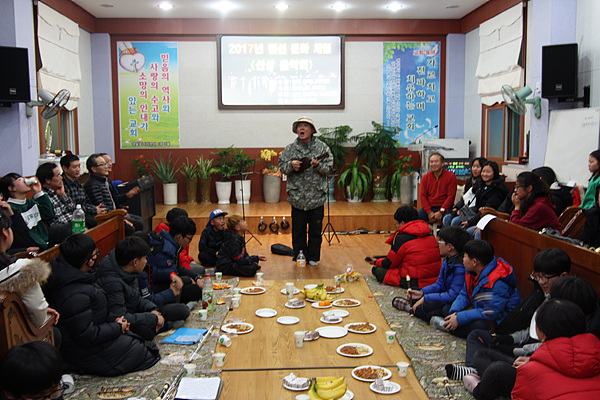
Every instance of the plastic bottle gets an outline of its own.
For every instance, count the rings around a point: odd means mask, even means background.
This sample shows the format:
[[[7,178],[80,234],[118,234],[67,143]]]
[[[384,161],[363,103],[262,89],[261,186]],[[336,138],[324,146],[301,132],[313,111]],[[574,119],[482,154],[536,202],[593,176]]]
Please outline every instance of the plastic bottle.
[[[209,274],[207,273],[203,283],[202,298],[203,299],[202,306],[205,309],[210,312],[214,311],[214,294],[213,290],[214,290],[212,281]]]
[[[85,213],[82,208],[80,204],[76,205],[76,209],[73,214],[72,219],[72,232],[73,234],[82,233],[85,231]]]
[[[305,255],[304,255],[302,250],[300,250],[296,258],[297,262],[297,266],[299,274],[298,275],[297,281],[303,281],[304,279],[304,270],[306,266],[306,260]]]

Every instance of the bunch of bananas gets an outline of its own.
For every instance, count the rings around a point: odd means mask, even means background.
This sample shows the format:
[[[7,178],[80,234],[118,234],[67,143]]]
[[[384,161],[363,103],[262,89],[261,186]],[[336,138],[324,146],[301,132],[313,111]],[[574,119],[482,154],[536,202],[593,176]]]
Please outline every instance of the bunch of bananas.
[[[329,400],[340,399],[345,395],[347,388],[344,377],[318,377],[316,378],[312,378],[308,394],[311,400]]]
[[[334,298],[333,296],[328,295],[326,290],[323,284],[320,284],[313,288],[306,290],[301,290],[301,292],[305,295],[307,299],[314,300],[325,300],[329,299],[330,300]]]

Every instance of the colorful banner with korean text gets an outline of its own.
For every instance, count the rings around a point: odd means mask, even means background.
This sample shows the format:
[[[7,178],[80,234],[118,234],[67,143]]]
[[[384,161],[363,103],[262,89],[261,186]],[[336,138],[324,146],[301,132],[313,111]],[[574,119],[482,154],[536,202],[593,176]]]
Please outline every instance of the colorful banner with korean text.
[[[177,42],[117,42],[118,52],[118,80],[121,148],[176,148],[180,147],[179,125]]]
[[[383,67],[383,117],[384,125],[392,127],[399,127],[401,130],[397,137],[402,146],[428,139],[439,138],[440,88],[440,42],[384,42]]]

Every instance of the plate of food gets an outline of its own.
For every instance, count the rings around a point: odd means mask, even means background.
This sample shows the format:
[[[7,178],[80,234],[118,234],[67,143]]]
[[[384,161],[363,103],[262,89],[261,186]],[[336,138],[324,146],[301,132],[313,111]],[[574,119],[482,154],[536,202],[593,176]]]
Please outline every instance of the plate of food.
[[[305,331],[305,336],[304,341],[312,341],[317,340],[320,336],[319,332],[317,331]]]
[[[320,336],[325,338],[332,339],[340,338],[346,336],[348,332],[344,327],[338,326],[329,326],[325,327],[320,327],[315,330],[319,332]]]
[[[253,324],[243,322],[239,322],[237,323],[229,323],[221,326],[221,330],[226,333],[233,334],[243,334],[250,333],[254,328]]]
[[[294,287],[293,294],[294,295],[298,294],[300,293],[300,289]],[[285,295],[287,294],[285,287],[283,290],[282,288],[280,292]]]
[[[319,309],[325,309],[333,307],[331,301],[327,300],[322,300],[324,301],[314,302],[313,302],[311,306],[314,308]]]
[[[347,357],[355,357],[353,358],[361,357],[365,357],[373,354],[373,348],[365,344],[359,343],[348,343],[340,346],[336,350],[336,352],[341,355]]]
[[[360,334],[369,334],[375,332],[377,328],[376,326],[367,322],[358,322],[356,323],[352,323],[345,325],[345,328],[350,332]]]
[[[330,317],[322,316],[320,319],[321,322],[328,324],[337,324],[343,321],[341,317]]]
[[[226,283],[214,283],[213,286],[213,290],[217,290],[230,289],[231,287],[232,286]]]
[[[295,376],[293,373],[283,378],[283,387],[289,390],[294,391],[303,391],[309,389],[309,379]]]
[[[337,288],[334,286],[330,285],[325,287],[327,293],[330,294],[340,294],[345,292],[345,289],[342,287]]]
[[[397,383],[390,381],[382,381],[380,385],[377,385],[377,382],[375,382],[371,383],[370,388],[373,392],[380,394],[394,394],[400,391],[401,390],[401,386]]]
[[[365,366],[360,366],[352,370],[351,374],[353,378],[354,378],[360,381],[369,382],[373,382],[379,377],[385,380],[390,379],[393,373],[388,369],[383,367],[377,366],[367,365]]]
[[[257,295],[262,294],[266,292],[266,289],[262,287],[259,287],[254,286],[250,287],[247,287],[242,289],[241,292],[242,294],[251,295]]]
[[[361,305],[361,301],[354,299],[337,299],[339,300],[335,300],[332,304],[337,307],[356,307]]]
[[[256,315],[263,318],[269,318],[273,317],[277,315],[277,311],[273,309],[268,308],[264,308],[256,311],[255,314]]]
[[[293,309],[302,308],[306,306],[306,302],[303,300],[298,299],[294,298],[295,299],[291,299],[285,303],[285,307]]]
[[[283,325],[292,325],[297,323],[301,320],[299,318],[291,316],[282,316],[277,319],[277,322]]]

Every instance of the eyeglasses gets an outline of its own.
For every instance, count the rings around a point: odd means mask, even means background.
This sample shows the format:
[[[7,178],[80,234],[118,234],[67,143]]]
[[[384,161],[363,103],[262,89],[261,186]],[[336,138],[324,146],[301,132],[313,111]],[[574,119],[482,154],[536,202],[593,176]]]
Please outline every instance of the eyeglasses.
[[[105,166],[108,164],[106,163],[99,163],[94,166],[96,167],[100,167]]]
[[[97,249],[93,252],[91,259],[97,259],[99,257],[100,251],[101,250]]]
[[[528,278],[539,283],[546,283],[550,280],[556,277],[560,276],[560,274],[557,274],[549,276],[543,275],[541,274],[531,273],[530,277]]]
[[[446,241],[440,240],[439,239],[438,244],[442,245],[446,245],[448,243],[444,242]]]
[[[193,240],[193,236],[185,236],[185,239],[189,241],[190,242]]]
[[[519,188],[524,188],[527,186],[525,185],[518,185],[514,187],[515,190]]]
[[[48,394],[34,397],[25,397],[27,398],[21,397],[18,399],[22,400],[44,400],[48,399],[55,400],[60,398],[68,387],[66,384],[62,383],[61,384],[60,388],[55,390]]]

